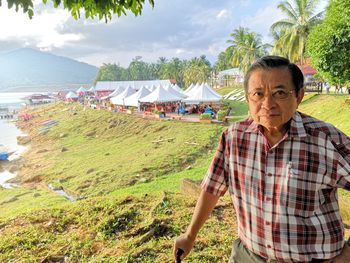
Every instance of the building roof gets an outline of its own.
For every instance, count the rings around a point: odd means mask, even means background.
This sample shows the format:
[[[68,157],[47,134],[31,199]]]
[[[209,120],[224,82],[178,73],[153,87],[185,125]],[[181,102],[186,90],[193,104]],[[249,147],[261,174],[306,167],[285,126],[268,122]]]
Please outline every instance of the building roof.
[[[219,78],[226,75],[241,76],[245,75],[238,69],[240,68],[232,68],[230,69],[229,69],[218,72],[218,76]]]
[[[306,64],[302,65],[298,65],[299,69],[300,68],[304,75],[315,75],[317,72],[317,70],[310,65],[309,64]]]

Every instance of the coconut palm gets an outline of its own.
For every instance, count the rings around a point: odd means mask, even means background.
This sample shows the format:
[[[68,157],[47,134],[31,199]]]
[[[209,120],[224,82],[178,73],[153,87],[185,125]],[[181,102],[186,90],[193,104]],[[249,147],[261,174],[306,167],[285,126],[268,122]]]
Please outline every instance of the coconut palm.
[[[267,54],[267,48],[270,46],[267,44],[262,44],[261,36],[254,32],[250,32],[248,28],[240,27],[234,30],[230,35],[233,38],[226,42],[233,44],[227,49],[227,52],[232,52],[231,58],[232,62],[232,66],[238,66],[245,73],[249,66],[257,59]]]
[[[306,40],[312,27],[321,22],[324,12],[324,11],[314,15],[315,9],[319,1],[317,0],[290,0],[281,2],[278,7],[286,16],[286,18],[276,22],[271,26],[272,35],[277,35],[278,37],[274,44],[273,53],[276,54],[288,56],[290,60],[303,64],[304,60]]]
[[[206,58],[206,57],[202,55],[201,57],[195,57],[188,61],[184,69],[184,80],[185,86],[189,86],[192,82],[193,83],[200,82],[198,83],[206,82],[208,81],[210,74],[210,63]]]

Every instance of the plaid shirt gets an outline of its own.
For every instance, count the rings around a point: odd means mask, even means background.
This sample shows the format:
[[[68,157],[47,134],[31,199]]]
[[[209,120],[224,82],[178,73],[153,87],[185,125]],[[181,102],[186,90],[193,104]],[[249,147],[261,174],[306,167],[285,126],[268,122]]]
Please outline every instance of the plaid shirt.
[[[344,188],[350,191],[350,139],[333,126],[301,113],[297,111],[289,123],[289,129],[281,141],[271,148],[260,127],[250,118],[234,124],[223,133],[219,146],[202,185],[203,189],[215,195],[223,195],[228,189],[236,212],[239,237],[249,250],[265,258],[276,260],[283,262],[309,261],[313,258],[328,259],[340,254],[344,244],[344,228],[340,215],[337,199],[337,188]]]

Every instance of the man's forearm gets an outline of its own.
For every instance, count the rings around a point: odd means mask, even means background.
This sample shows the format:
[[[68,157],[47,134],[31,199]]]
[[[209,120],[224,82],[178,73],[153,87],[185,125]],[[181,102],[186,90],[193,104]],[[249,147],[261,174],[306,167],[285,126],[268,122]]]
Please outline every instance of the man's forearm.
[[[198,199],[192,219],[190,225],[189,225],[185,234],[191,239],[195,239],[199,231],[207,219],[214,208],[219,198],[219,196],[214,195],[203,190],[202,191]]]

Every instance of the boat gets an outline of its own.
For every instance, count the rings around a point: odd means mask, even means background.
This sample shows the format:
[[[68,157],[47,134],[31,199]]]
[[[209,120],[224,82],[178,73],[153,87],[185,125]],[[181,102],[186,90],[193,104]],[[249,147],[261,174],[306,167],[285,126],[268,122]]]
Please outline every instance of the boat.
[[[8,150],[5,148],[6,147],[0,144],[0,161],[2,160],[6,160],[4,161],[8,160],[9,155]]]

